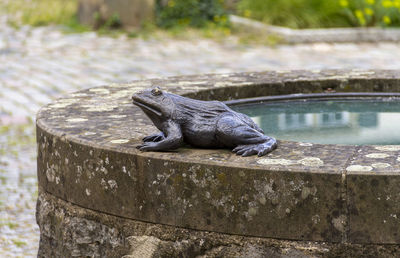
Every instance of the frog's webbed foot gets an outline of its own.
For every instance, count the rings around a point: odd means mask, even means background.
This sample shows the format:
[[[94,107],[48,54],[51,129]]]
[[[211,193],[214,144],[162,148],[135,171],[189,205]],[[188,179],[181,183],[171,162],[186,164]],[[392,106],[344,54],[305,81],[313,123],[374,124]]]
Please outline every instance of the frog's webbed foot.
[[[157,142],[162,141],[165,137],[163,133],[161,132],[162,133],[155,134],[148,136],[144,137],[142,140],[145,142]]]
[[[165,138],[162,140],[158,142],[145,142],[140,145],[139,144],[136,148],[140,150],[141,151],[167,151],[175,149],[181,146],[184,139],[180,138],[175,138],[171,137],[169,138]]]
[[[257,154],[259,157],[265,155],[275,149],[277,145],[275,139],[273,138],[269,138],[272,139],[268,141],[263,143],[253,144],[243,145],[239,145],[235,148],[232,151],[239,155],[243,156],[243,157]]]
[[[158,145],[156,142],[144,142],[144,143],[136,147],[138,149],[141,151],[150,151],[155,150],[153,151],[159,150]]]

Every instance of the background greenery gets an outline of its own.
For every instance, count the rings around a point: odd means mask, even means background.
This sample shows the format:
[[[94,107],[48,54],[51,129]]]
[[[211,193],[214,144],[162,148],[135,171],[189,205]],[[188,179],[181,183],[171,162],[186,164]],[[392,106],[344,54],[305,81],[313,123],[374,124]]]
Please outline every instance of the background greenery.
[[[343,27],[371,26],[386,27],[400,27],[400,0],[229,0],[230,8],[226,8],[227,0],[156,0],[155,17],[154,24],[145,24],[145,29],[157,26],[164,29],[174,30],[184,27],[204,28],[222,30],[224,34],[230,34],[229,13],[233,13],[274,25],[298,28]],[[17,26],[24,24],[35,26],[54,24],[64,24],[76,31],[89,29],[79,24],[76,17],[78,5],[78,0],[0,0],[0,12],[9,14],[9,22]],[[114,28],[116,23],[111,21],[106,21],[104,25],[100,30]],[[232,9],[232,2],[237,4]],[[113,18],[118,21],[118,16]]]
[[[51,24],[66,24],[71,25],[77,23],[76,13],[78,4],[77,0],[0,0],[0,11],[9,15],[8,20],[15,25],[24,24],[35,26],[39,26]]]
[[[256,19],[270,24],[295,28],[344,27],[370,26],[391,27],[396,27],[400,26],[400,0],[240,0],[238,4],[238,12],[243,16]]]
[[[228,21],[227,14],[224,8],[224,0],[170,0],[168,1],[156,0],[156,24],[163,28],[170,28],[176,26],[185,26],[202,27],[206,26],[210,23],[213,23],[219,26],[228,26]]]
[[[340,13],[341,6],[334,0],[255,0],[241,0],[238,5],[238,10],[241,15],[259,20],[269,24],[284,26],[295,28],[315,28],[323,26],[324,27],[341,27],[347,25],[346,21]]]

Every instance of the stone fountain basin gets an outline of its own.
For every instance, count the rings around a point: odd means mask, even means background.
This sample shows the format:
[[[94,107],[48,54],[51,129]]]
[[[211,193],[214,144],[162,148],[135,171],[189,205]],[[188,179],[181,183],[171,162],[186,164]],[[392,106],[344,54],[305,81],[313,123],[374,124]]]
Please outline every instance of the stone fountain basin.
[[[359,146],[329,145],[284,141],[280,141],[278,149],[263,157],[252,156],[243,158],[223,149],[199,149],[185,147],[173,152],[140,152],[135,148],[144,136],[158,132],[149,119],[131,103],[131,95],[135,92],[147,88],[158,86],[173,93],[204,100],[228,100],[262,96],[301,93],[318,93],[327,91],[346,92],[400,92],[400,73],[393,71],[328,70],[324,71],[286,71],[173,77],[169,78],[138,81],[126,84],[113,84],[73,93],[42,108],[37,115],[38,168],[39,190],[37,217],[41,230],[41,253],[51,241],[67,241],[60,232],[72,224],[66,223],[66,215],[56,206],[61,204],[85,210],[94,218],[98,216],[113,217],[126,221],[136,221],[185,229],[253,237],[293,240],[356,244],[399,244],[400,208],[400,146]],[[78,212],[71,212],[69,216],[80,216]]]

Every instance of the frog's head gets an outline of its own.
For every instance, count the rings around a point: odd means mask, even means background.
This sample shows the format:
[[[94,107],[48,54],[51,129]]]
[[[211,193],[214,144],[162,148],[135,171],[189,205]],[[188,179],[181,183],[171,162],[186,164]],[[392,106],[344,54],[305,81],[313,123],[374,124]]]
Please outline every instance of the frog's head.
[[[143,91],[133,94],[132,99],[134,104],[143,110],[150,119],[155,120],[166,119],[170,118],[175,108],[175,104],[169,95],[169,94],[163,91],[158,87],[151,89],[147,89]]]

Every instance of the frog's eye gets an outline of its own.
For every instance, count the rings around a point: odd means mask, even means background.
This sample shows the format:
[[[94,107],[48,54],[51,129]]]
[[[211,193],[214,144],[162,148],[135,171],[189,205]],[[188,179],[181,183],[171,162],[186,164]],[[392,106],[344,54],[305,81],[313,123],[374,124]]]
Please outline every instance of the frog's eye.
[[[151,93],[153,96],[157,96],[162,94],[162,92],[160,88],[159,87],[155,87],[157,88],[152,89]]]

